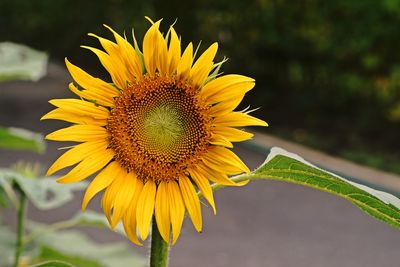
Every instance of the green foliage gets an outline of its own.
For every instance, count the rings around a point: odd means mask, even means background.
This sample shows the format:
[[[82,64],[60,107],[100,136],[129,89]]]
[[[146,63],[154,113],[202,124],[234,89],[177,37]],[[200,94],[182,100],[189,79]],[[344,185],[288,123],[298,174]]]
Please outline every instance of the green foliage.
[[[95,261],[80,257],[76,257],[68,255],[66,255],[50,247],[43,246],[41,249],[40,253],[38,258],[41,260],[51,260],[56,259],[64,262],[68,262],[68,266],[76,266],[95,267],[103,267]],[[46,265],[37,265],[40,266],[53,266],[51,265],[47,265],[50,263],[54,263],[54,261],[49,261],[41,264],[48,264]],[[61,265],[59,266],[63,266],[65,265]],[[58,266],[57,264],[55,267]]]
[[[52,252],[45,255],[50,259],[57,259],[58,255],[64,255],[62,259],[64,259],[79,266],[98,267],[96,266],[109,267],[143,266],[144,266],[144,262],[142,258],[135,254],[131,246],[125,243],[100,244],[91,240],[80,232],[71,230],[69,231],[57,232],[44,235],[36,240],[35,243],[40,246],[43,247],[51,248]],[[91,265],[79,265],[79,261],[84,261],[90,262]]]
[[[15,128],[6,128],[0,126],[0,148],[6,149],[31,151],[35,152],[40,153],[44,152],[45,148],[45,143],[41,134],[36,133],[29,131],[25,129]]]
[[[400,200],[394,196],[385,192],[379,191],[363,185],[355,183],[333,174],[318,168],[314,166],[295,154],[289,153],[279,148],[273,148],[265,163],[249,175],[242,175],[232,179],[236,181],[264,179],[269,180],[275,180],[288,182],[303,185],[339,196],[348,200],[368,214],[397,228],[400,228]],[[220,187],[216,185],[215,189]]]
[[[87,214],[79,213],[69,220],[46,225],[33,222],[29,222],[28,227],[32,233],[25,238],[26,249],[23,255],[26,262],[30,262],[31,264],[40,262],[48,264],[58,261],[67,262],[72,266],[99,267],[114,267],[137,266],[144,266],[144,260],[132,250],[132,247],[127,243],[123,243],[101,244],[90,239],[83,233],[75,230],[61,231],[75,226],[98,227],[105,229],[109,229],[108,223],[104,220],[104,216],[88,210]],[[11,266],[14,258],[15,235],[7,227],[0,225],[0,266]],[[45,266],[54,266],[52,265],[42,265]],[[36,266],[43,266],[37,264]]]
[[[73,197],[73,192],[82,189],[87,185],[84,182],[65,185],[58,184],[53,177],[46,177],[34,178],[25,176],[18,172],[8,169],[0,169],[0,185],[2,185],[3,189],[12,187],[12,185],[17,184],[36,208],[44,210],[56,208],[70,201]],[[11,200],[15,199],[13,192],[9,190],[7,193]]]

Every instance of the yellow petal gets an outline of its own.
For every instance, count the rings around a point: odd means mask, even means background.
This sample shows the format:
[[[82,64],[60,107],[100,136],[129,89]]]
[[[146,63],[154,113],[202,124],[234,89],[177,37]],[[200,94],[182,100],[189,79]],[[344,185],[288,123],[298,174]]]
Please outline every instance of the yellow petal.
[[[223,147],[214,146],[209,148],[209,153],[207,154],[227,164],[236,166],[242,170],[247,173],[250,173],[250,170],[248,168],[235,153],[228,149]]]
[[[217,126],[219,127],[213,127],[212,130],[213,134],[224,136],[226,139],[232,142],[239,142],[251,139],[254,135],[254,134],[237,129],[234,128],[221,126],[222,127]]]
[[[230,175],[243,173],[244,172],[242,169],[235,165],[228,164],[220,159],[214,158],[212,156],[206,155],[202,158],[203,163],[205,164],[214,170],[220,173],[225,173]]]
[[[161,75],[165,75],[169,74],[169,63],[167,46],[166,42],[161,33],[157,30],[157,40],[158,54],[157,67]]]
[[[193,67],[190,72],[190,76],[195,86],[200,87],[205,81],[212,68],[213,64],[213,61],[218,49],[218,45],[217,43],[213,43],[198,59],[194,64]]]
[[[102,119],[96,119],[90,116],[81,115],[76,113],[68,112],[62,109],[58,108],[57,108],[44,115],[40,120],[50,119],[61,120],[73,123],[100,126],[104,126],[108,123],[106,118]]]
[[[200,206],[200,202],[196,192],[192,184],[189,179],[185,176],[183,176],[179,178],[179,185],[182,195],[183,200],[185,204],[187,210],[195,228],[198,232],[201,232],[202,228],[202,216]]]
[[[172,227],[172,231],[173,235],[172,244],[175,244],[180,234],[183,221],[185,212],[185,208],[181,193],[181,192],[178,185],[175,181],[172,181],[167,184],[167,192],[169,201],[170,209],[170,214]]]
[[[99,106],[97,106],[93,103],[77,99],[54,99],[49,101],[51,104],[66,111],[67,112],[79,114],[85,116],[89,116],[94,118],[95,119],[107,119],[109,115],[109,113],[107,109],[103,107]]]
[[[170,27],[171,34],[171,38],[168,51],[168,57],[169,63],[168,74],[172,74],[177,68],[181,55],[181,47],[179,38],[173,27]]]
[[[216,209],[212,190],[208,181],[202,174],[202,173],[193,168],[189,170],[191,177],[197,186],[200,190],[203,195],[207,200],[209,202],[213,209],[214,214],[216,214]]]
[[[189,76],[193,60],[193,47],[192,43],[189,43],[189,44],[183,53],[181,58],[178,64],[177,69],[177,75],[180,79],[184,80],[188,78]]]
[[[73,141],[77,142],[94,141],[103,141],[107,139],[108,134],[106,129],[102,127],[90,125],[74,125],[69,127],[61,129],[47,135],[46,139],[50,140],[59,141]]]
[[[114,198],[113,213],[111,221],[111,227],[114,229],[127,210],[136,190],[137,178],[136,174],[130,171],[123,179],[120,185],[118,192]]]
[[[138,239],[137,237],[136,228],[136,210],[138,199],[143,188],[143,183],[139,178],[136,185],[136,189],[134,195],[124,216],[123,217],[123,225],[126,233],[129,239],[134,243],[138,245],[142,245]]]
[[[205,154],[202,158],[202,161],[208,166],[214,170],[220,173],[231,174],[238,174],[244,172],[249,172],[249,169],[247,167],[234,153],[227,149],[222,147],[211,146],[209,149],[209,153]],[[224,154],[219,151],[215,152],[215,149],[223,149]],[[223,156],[219,155],[222,154]]]
[[[251,78],[241,75],[232,74],[228,75],[224,75],[213,80],[208,83],[201,89],[200,94],[203,97],[211,104],[219,102],[237,95],[241,95],[247,92],[253,88],[255,84],[255,80]]]
[[[114,201],[123,183],[124,178],[126,177],[127,173],[124,169],[120,169],[118,173],[118,175],[109,186],[108,186],[103,195],[102,202],[102,208],[105,215],[109,223],[111,224],[111,216],[112,210],[114,207],[115,202]]]
[[[203,164],[198,164],[198,171],[202,173],[202,175],[211,181],[215,183],[216,183],[227,186],[242,186],[248,183],[244,183],[241,182],[237,183],[234,182],[230,179],[228,177],[225,173],[220,173]]]
[[[169,243],[170,239],[170,229],[171,225],[170,210],[170,203],[169,203],[167,182],[160,182],[158,186],[157,191],[155,206],[155,217],[158,229],[163,239],[168,243]]]
[[[147,73],[151,76],[154,76],[155,74],[159,58],[159,48],[158,46],[160,43],[159,39],[161,34],[158,29],[160,24],[161,20],[153,24],[146,33],[143,40],[143,51],[144,61]],[[163,40],[162,36],[161,37]]]
[[[83,160],[67,174],[57,179],[57,182],[62,183],[68,183],[77,182],[87,178],[94,173],[101,169],[111,161],[114,156],[114,152],[108,148],[107,150],[96,153],[93,153],[88,157]]]
[[[210,142],[211,144],[216,145],[224,146],[229,148],[233,148],[233,144],[225,137],[221,135],[213,134],[212,135]]]
[[[210,111],[211,116],[216,117],[231,112],[240,104],[243,99],[245,95],[245,93],[241,93],[225,99],[223,101],[211,106]]]
[[[75,86],[71,82],[69,85],[69,89],[75,94],[80,97],[90,101],[94,101],[97,104],[102,105],[108,107],[113,107],[114,105],[114,97],[118,96],[118,91],[113,91],[111,94],[107,92],[102,91],[96,88],[92,87],[91,90],[80,90]]]
[[[98,78],[95,78],[90,75],[78,67],[69,62],[66,58],[65,62],[68,69],[70,73],[73,78],[79,85],[88,90],[93,91],[91,90],[98,92],[114,96],[118,95],[118,90],[113,86],[112,85],[105,82]]]
[[[146,239],[148,235],[152,217],[154,212],[155,199],[156,191],[156,186],[153,180],[148,180],[145,184],[138,200],[137,208],[136,213],[137,224],[141,239],[144,240]]]
[[[109,40],[96,35],[97,34],[90,33],[87,35],[98,39],[101,45],[107,53],[111,56],[116,57],[120,57],[120,55],[119,46],[115,43]]]
[[[122,167],[115,161],[113,161],[102,170],[92,181],[87,188],[84,196],[82,202],[82,210],[84,211],[86,208],[91,199],[99,192],[107,187],[113,182],[115,178],[119,177]]]
[[[128,70],[129,73],[134,77],[138,79],[142,76],[142,69],[139,56],[136,52],[133,46],[125,39],[113,30],[113,29],[106,25],[103,25],[107,28],[113,33],[114,37],[116,40],[119,47],[119,52],[124,64]]]
[[[254,126],[268,126],[268,124],[264,121],[242,112],[232,112],[219,116],[214,119],[214,125],[217,126],[227,126],[233,127]]]
[[[75,164],[90,156],[91,154],[100,152],[105,151],[108,145],[106,141],[93,141],[91,142],[86,142],[75,146],[67,151],[56,160],[48,170],[46,175],[51,175],[57,171],[64,168]]]
[[[81,46],[82,48],[87,49],[93,52],[98,58],[103,67],[105,68],[110,75],[115,85],[120,89],[126,89],[129,83],[130,85],[131,82],[131,78],[124,65],[121,61],[117,60],[113,60],[108,54],[96,48],[91,47],[87,46]]]

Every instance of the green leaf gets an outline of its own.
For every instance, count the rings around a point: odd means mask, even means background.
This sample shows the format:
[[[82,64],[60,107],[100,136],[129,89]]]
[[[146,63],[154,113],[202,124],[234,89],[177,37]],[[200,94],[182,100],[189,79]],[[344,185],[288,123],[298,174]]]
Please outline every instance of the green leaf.
[[[32,132],[25,129],[16,128],[10,127],[11,128],[0,127],[0,148],[15,150],[24,150],[36,152],[41,154],[45,149],[45,143],[42,135],[37,133]]]
[[[62,261],[55,260],[53,261],[48,261],[33,265],[30,267],[74,267],[76,266],[69,263]]]
[[[17,183],[25,193],[34,206],[42,210],[52,209],[61,206],[66,203],[72,200],[74,191],[81,190],[86,187],[87,182],[82,182],[78,183],[62,185],[57,183],[54,177],[36,178],[26,177],[15,171],[8,169],[0,169],[0,185],[8,183],[9,184]]]
[[[350,201],[368,214],[397,228],[400,228],[400,199],[392,195],[385,192],[376,190],[366,186],[351,181],[321,169],[313,165],[297,155],[278,148],[272,148],[271,152],[265,162],[260,167],[250,174],[242,175],[231,178],[236,182],[240,181],[262,179],[283,181],[303,185],[334,194]],[[216,189],[223,186],[216,185],[212,187]]]
[[[46,234],[42,236],[35,241],[36,245],[50,247],[54,250],[59,251],[60,253],[74,257],[82,258],[94,261],[105,267],[145,266],[145,260],[135,252],[134,247],[125,243],[99,244],[86,237],[81,231],[68,230],[70,231],[62,231]]]
[[[46,53],[35,50],[26,46],[9,42],[2,42],[0,45],[0,81],[19,80],[28,80],[37,81],[46,74],[48,57]]]
[[[54,259],[57,259],[57,261],[68,262],[69,266],[76,266],[95,267],[102,267],[100,264],[93,260],[88,259],[81,257],[76,257],[64,254],[52,248],[45,246],[43,246],[40,251],[39,257],[38,257],[41,261],[54,262]],[[41,265],[33,265],[36,266],[43,266]],[[47,266],[49,265],[44,265]],[[54,265],[57,266],[59,265]]]

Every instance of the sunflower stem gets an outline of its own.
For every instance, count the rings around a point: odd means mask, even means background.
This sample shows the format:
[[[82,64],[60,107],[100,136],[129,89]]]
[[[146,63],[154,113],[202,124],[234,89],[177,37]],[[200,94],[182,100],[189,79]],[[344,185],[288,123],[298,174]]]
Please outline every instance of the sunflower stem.
[[[151,246],[150,263],[150,267],[167,267],[168,265],[169,244],[163,240],[159,231],[157,225],[155,218],[153,218],[152,227]]]
[[[17,189],[19,192],[20,197],[19,198],[19,203],[17,211],[17,224],[16,243],[15,256],[14,267],[19,267],[20,257],[23,251],[23,241],[25,230],[26,213],[27,205],[27,199],[25,194],[22,189],[18,186],[17,185]]]

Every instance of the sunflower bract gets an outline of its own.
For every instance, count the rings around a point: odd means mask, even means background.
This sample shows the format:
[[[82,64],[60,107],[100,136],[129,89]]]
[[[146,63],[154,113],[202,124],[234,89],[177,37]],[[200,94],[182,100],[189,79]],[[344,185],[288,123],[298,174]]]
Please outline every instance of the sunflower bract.
[[[137,47],[108,27],[116,40],[111,41],[93,34],[88,34],[98,39],[103,49],[84,47],[96,54],[100,62],[110,75],[113,81],[104,81],[87,73],[67,60],[66,65],[76,84],[70,83],[69,89],[80,99],[54,99],[49,102],[57,108],[47,114],[41,119],[55,119],[74,123],[69,127],[61,129],[47,135],[47,139],[57,141],[73,141],[79,143],[59,157],[48,170],[48,174],[75,165],[67,174],[57,180],[61,183],[78,182],[94,174],[94,178],[87,189],[81,205],[84,210],[94,195],[104,190],[101,207],[113,228],[122,220],[127,235],[132,242],[141,244],[136,231],[142,240],[148,237],[152,217],[156,220],[158,228],[165,241],[175,243],[180,233],[185,213],[189,215],[197,232],[203,229],[198,189],[216,212],[210,182],[234,186],[243,185],[233,183],[228,176],[250,171],[245,164],[230,150],[235,142],[247,141],[253,135],[240,128],[247,126],[268,126],[265,122],[246,113],[234,111],[248,91],[254,87],[255,80],[241,75],[210,76],[220,64],[214,62],[218,47],[217,43],[213,44],[195,60],[193,53],[193,44],[183,48],[180,40],[172,25],[165,36],[159,31],[161,20],[152,24],[143,39],[142,52]]]

